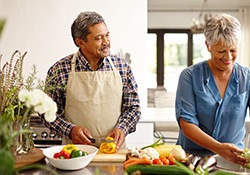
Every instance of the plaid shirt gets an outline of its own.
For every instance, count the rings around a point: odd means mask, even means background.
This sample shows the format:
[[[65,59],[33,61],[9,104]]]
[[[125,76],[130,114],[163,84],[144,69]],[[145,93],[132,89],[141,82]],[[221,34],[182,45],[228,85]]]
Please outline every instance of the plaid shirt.
[[[46,81],[46,85],[49,90],[48,94],[57,104],[58,109],[57,113],[57,117],[55,121],[50,123],[46,122],[42,116],[42,119],[46,126],[64,135],[68,138],[70,138],[70,133],[75,124],[68,122],[64,115],[64,110],[66,102],[66,89],[68,78],[68,74],[71,70],[71,60],[74,54],[72,54],[60,60],[53,65],[48,71]],[[121,110],[121,114],[117,122],[115,127],[123,130],[126,135],[136,130],[136,125],[140,118],[141,114],[140,107],[140,103],[138,95],[138,87],[134,78],[131,68],[128,63],[124,60],[115,56],[111,56],[111,59],[114,65],[119,72],[121,76],[123,85],[122,106]],[[88,62],[84,57],[80,51],[78,51],[76,61],[75,68],[76,72],[81,71],[93,71],[90,66]],[[99,66],[98,71],[111,71],[112,69],[110,64],[107,58],[104,58],[102,62]]]

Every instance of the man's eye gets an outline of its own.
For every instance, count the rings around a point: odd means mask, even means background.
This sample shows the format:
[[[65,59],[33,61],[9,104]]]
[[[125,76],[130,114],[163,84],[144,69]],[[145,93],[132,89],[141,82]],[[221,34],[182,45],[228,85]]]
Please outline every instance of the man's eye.
[[[99,36],[95,38],[95,40],[99,40],[103,37]]]

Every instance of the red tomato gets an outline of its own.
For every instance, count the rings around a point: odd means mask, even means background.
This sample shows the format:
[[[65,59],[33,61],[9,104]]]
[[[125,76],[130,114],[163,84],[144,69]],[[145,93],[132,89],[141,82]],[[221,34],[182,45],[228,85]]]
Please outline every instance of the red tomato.
[[[164,166],[165,165],[169,165],[170,163],[170,161],[165,157],[160,157],[160,159]]]
[[[158,160],[157,158],[153,160],[153,164],[163,165],[163,163],[159,158]]]
[[[60,153],[55,153],[53,157],[57,159],[59,159],[60,155]]]
[[[176,160],[173,156],[169,156],[167,159],[169,160],[169,165],[174,165],[176,161]]]
[[[60,156],[59,158],[64,159],[69,159],[70,158],[70,154],[64,150],[62,150],[59,152]]]

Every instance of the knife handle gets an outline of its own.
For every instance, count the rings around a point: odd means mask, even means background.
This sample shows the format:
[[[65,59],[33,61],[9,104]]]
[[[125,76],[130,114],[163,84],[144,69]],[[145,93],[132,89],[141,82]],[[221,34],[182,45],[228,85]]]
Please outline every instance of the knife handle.
[[[96,142],[95,138],[87,138],[93,143],[95,143]]]

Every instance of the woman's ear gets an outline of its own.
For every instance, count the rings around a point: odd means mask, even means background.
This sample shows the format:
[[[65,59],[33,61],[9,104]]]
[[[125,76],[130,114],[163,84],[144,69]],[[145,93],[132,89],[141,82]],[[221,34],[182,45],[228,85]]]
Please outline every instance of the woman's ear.
[[[206,40],[205,43],[208,51],[210,52],[210,46],[207,42]]]

